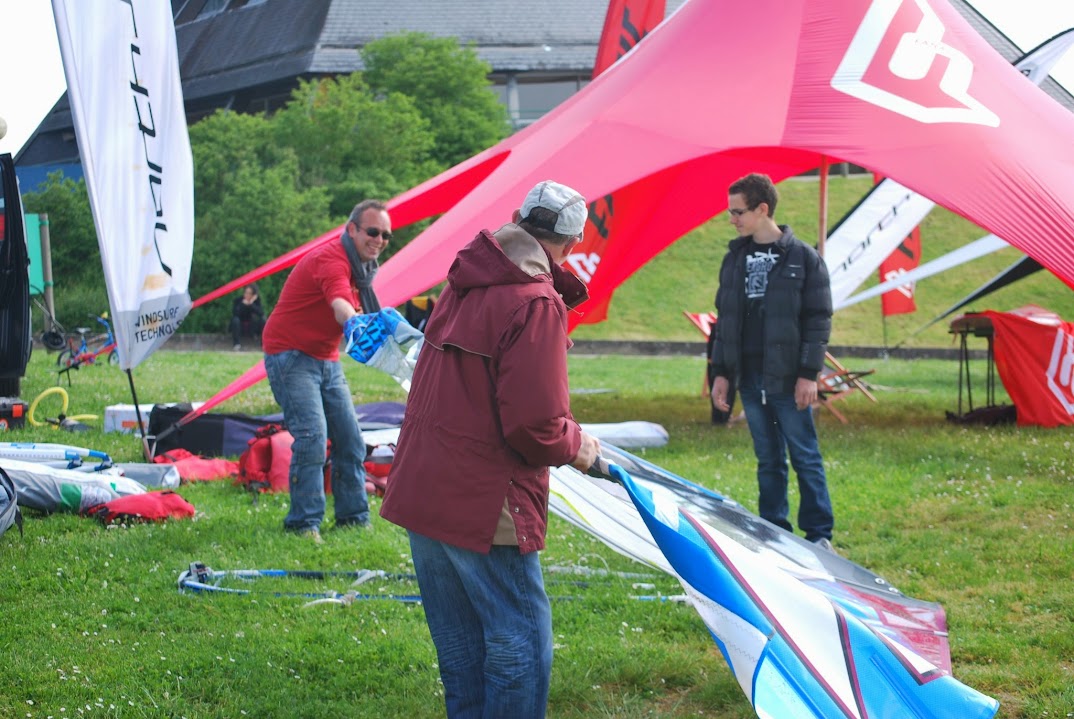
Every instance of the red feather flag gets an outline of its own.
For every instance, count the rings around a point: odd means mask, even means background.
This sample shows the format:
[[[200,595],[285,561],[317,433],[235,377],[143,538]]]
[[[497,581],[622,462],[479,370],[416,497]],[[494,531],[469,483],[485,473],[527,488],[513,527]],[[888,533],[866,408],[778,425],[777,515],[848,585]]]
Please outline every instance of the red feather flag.
[[[921,246],[920,227],[915,227],[893,252],[881,264],[878,270],[879,282],[886,282],[920,266]],[[916,312],[915,291],[915,284],[912,282],[896,288],[882,295],[882,317]],[[878,184],[884,179],[883,175],[874,173],[874,184]]]

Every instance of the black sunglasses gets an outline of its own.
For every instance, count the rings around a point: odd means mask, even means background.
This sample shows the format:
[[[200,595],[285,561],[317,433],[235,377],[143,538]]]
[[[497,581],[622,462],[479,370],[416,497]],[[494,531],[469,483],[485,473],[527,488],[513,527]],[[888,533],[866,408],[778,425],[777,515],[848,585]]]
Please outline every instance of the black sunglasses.
[[[377,238],[382,236],[385,242],[389,242],[393,237],[393,233],[386,231],[382,231],[378,228],[374,227],[368,227],[363,230],[370,238]]]

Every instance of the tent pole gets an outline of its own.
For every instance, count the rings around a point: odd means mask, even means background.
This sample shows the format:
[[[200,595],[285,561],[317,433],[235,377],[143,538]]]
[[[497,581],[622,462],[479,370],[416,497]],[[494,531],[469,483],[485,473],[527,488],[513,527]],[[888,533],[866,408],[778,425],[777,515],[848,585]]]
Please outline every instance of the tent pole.
[[[829,159],[826,155],[822,155],[819,170],[819,197],[818,220],[818,240],[817,249],[819,254],[823,259],[825,252],[825,244],[827,229],[828,199],[828,189]]]
[[[48,331],[56,331],[54,294],[49,228],[49,222],[47,213],[39,214],[41,254],[45,304],[48,312]]]

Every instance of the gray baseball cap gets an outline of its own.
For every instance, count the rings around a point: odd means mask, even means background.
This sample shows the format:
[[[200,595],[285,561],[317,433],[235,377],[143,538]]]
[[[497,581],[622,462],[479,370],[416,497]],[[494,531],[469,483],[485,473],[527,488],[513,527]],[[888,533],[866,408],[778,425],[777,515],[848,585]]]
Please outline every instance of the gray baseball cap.
[[[554,228],[548,228],[559,234],[573,236],[582,234],[588,215],[585,199],[577,192],[569,187],[548,179],[539,183],[529,191],[519,211],[525,220],[533,208],[540,207],[556,212],[558,217]]]

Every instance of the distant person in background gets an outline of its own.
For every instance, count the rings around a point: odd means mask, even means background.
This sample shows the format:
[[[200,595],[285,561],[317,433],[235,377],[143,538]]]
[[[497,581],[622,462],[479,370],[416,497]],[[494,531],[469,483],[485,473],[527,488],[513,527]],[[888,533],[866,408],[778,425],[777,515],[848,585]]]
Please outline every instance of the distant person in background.
[[[734,182],[728,190],[728,213],[739,236],[730,243],[720,269],[716,305],[718,320],[714,326],[711,355],[713,408],[730,412],[729,391],[735,380],[749,426],[758,463],[759,516],[788,531],[794,531],[789,521],[787,453],[797,476],[800,499],[797,524],[808,540],[830,551],[834,522],[825,471],[811,409],[818,396],[817,376],[822,372],[831,328],[832,304],[827,266],[815,250],[796,238],[789,226],[776,224],[774,216],[779,194],[768,175],[750,174]]]
[[[243,335],[252,336],[255,340],[259,341],[265,322],[264,313],[257,286],[253,283],[244,287],[242,296],[235,299],[233,303],[233,311],[229,329],[233,340],[233,349],[237,351],[241,349],[241,339]]]
[[[423,295],[409,299],[405,304],[403,313],[405,318],[412,326],[421,331],[423,331],[435,306],[435,298],[430,295]]]
[[[282,409],[287,427],[294,438],[289,476],[290,508],[284,520],[284,530],[295,532],[321,544],[320,526],[326,510],[323,473],[327,441],[331,439],[332,477],[336,528],[370,526],[364,466],[366,447],[355,413],[352,396],[339,361],[339,348],[345,333],[353,337],[359,314],[379,312],[381,308],[372,286],[379,267],[378,258],[392,238],[390,218],[384,203],[367,199],[354,207],[338,241],[329,242],[305,255],[288,276],[276,305],[265,326],[263,341],[265,369],[274,396]]]

